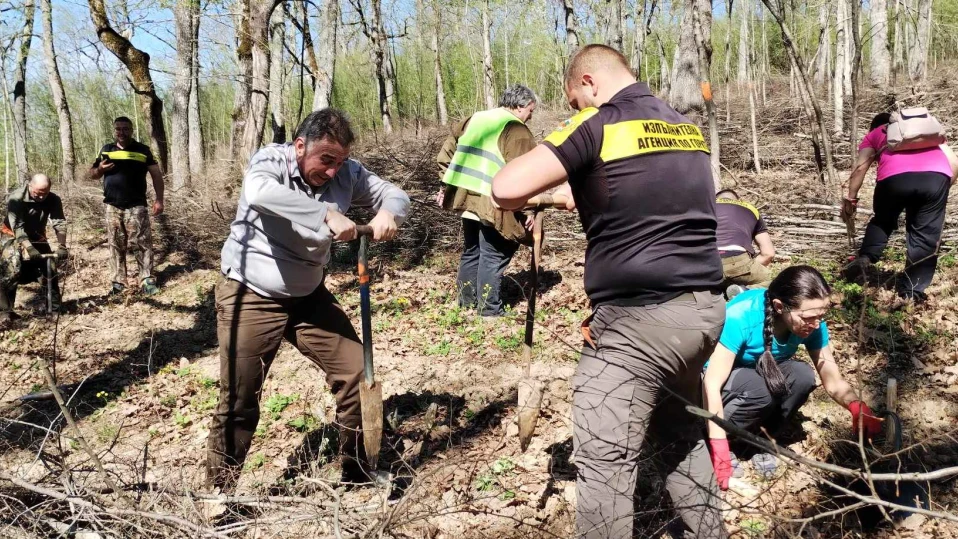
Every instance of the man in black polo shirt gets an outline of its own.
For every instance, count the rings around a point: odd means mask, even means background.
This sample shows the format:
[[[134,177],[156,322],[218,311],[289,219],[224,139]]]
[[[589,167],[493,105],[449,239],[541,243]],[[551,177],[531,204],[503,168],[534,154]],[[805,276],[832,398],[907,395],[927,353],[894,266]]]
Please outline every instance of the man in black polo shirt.
[[[717,238],[718,248],[722,261],[725,280],[722,288],[736,286],[767,287],[771,279],[768,267],[774,259],[775,251],[765,222],[757,208],[746,201],[740,200],[738,194],[729,188],[716,193]],[[756,254],[753,243],[758,245],[760,251]],[[730,287],[728,295],[731,299],[733,291]],[[733,292],[740,292],[739,288]]]
[[[565,80],[567,99],[578,112],[532,151],[506,165],[493,179],[493,198],[504,210],[522,207],[528,198],[568,180],[586,234],[585,287],[595,311],[582,331],[586,339],[573,383],[573,435],[577,473],[577,535],[590,538],[631,538],[633,531],[633,501],[640,447],[649,442],[674,505],[694,538],[725,538],[716,484],[704,438],[705,422],[685,411],[685,401],[701,406],[701,372],[721,333],[725,315],[724,300],[719,292],[723,276],[716,244],[715,200],[707,146],[699,129],[637,82],[620,52],[602,45],[589,45],[578,51],[570,61]]]
[[[127,117],[118,117],[114,122],[115,143],[104,145],[91,168],[91,178],[96,179],[103,177],[104,201],[106,208],[106,223],[108,242],[111,250],[110,267],[112,282],[111,293],[123,293],[127,283],[126,253],[128,245],[134,254],[139,268],[139,282],[144,293],[151,295],[159,292],[152,274],[153,257],[151,227],[147,204],[146,174],[150,173],[155,193],[152,215],[157,216],[164,211],[164,185],[161,171],[149,147],[132,138],[133,124]]]

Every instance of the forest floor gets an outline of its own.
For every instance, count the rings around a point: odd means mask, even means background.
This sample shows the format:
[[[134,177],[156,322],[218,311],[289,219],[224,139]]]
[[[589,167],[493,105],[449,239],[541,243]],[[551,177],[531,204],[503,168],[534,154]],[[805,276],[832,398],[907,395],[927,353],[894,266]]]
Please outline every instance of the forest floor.
[[[458,222],[429,203],[439,183],[431,164],[443,134],[436,130],[382,144],[370,141],[354,153],[371,168],[404,187],[413,197],[412,217],[395,243],[373,246],[373,335],[377,375],[383,383],[387,424],[381,466],[397,476],[390,487],[338,489],[333,400],[319,370],[288,344],[283,345],[262,392],[262,415],[238,490],[241,497],[227,508],[236,514],[212,524],[203,517],[225,507],[206,498],[203,486],[206,439],[220,384],[212,289],[219,278],[218,253],[236,197],[229,187],[190,198],[170,196],[170,214],[157,227],[159,295],[108,297],[107,256],[95,189],[76,187],[68,193],[74,253],[63,281],[66,312],[57,319],[43,317],[36,285],[26,286],[17,303],[24,318],[0,330],[0,474],[21,478],[20,486],[0,477],[0,537],[43,537],[87,531],[86,537],[224,536],[239,537],[571,537],[575,502],[570,413],[571,383],[581,339],[578,327],[589,311],[583,288],[584,237],[575,216],[554,212],[547,219],[548,238],[539,283],[533,373],[548,389],[531,447],[522,453],[517,438],[516,405],[530,257],[524,249],[513,259],[504,284],[509,316],[490,322],[457,308],[453,289],[458,258]],[[837,276],[850,252],[835,211],[822,207],[821,188],[801,154],[793,132],[768,136],[769,173],[736,172],[729,182],[763,208],[782,253],[775,266],[809,262],[827,274],[835,292],[835,308],[828,321],[840,369],[877,409],[883,407],[887,378],[897,378],[905,450],[892,457],[882,441],[866,448],[874,470],[933,470],[958,465],[958,263],[954,241],[946,241],[928,306],[896,306],[889,285],[864,289]],[[895,530],[874,507],[859,507],[843,487],[869,496],[867,489],[808,466],[788,465],[768,479],[749,471],[726,494],[725,521],[735,537],[958,537],[958,524],[930,516],[891,514]],[[861,455],[850,434],[850,416],[818,388],[796,420],[786,446],[806,457],[854,469],[861,469]],[[661,480],[644,467],[636,495],[638,537],[665,537],[674,523]],[[354,245],[336,245],[327,284],[359,327]],[[931,511],[956,514],[958,483],[952,478],[917,487],[903,483],[896,499],[907,504],[917,493]],[[18,397],[46,388],[41,359],[55,360],[57,382],[68,385],[68,406],[81,436],[68,427],[54,401],[19,402]],[[110,493],[81,441],[82,437],[129,499]],[[880,267],[889,276],[903,267],[904,251],[899,234]],[[539,118],[533,130],[548,131],[551,119]],[[744,129],[726,133],[745,147]]]

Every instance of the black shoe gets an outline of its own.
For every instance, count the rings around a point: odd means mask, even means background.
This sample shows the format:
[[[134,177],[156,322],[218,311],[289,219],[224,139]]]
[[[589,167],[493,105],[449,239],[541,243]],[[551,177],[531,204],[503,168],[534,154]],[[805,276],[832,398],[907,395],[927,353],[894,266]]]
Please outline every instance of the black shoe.
[[[109,293],[110,296],[122,295],[124,293],[126,286],[120,283],[114,282]]]

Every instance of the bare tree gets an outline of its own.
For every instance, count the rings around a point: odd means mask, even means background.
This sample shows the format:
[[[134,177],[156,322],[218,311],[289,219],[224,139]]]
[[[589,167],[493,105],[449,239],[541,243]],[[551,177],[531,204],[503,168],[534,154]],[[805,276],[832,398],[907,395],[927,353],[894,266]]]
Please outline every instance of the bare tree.
[[[896,82],[898,78],[903,72],[905,68],[905,59],[903,43],[904,43],[904,28],[903,21],[904,15],[903,10],[904,8],[902,0],[895,0],[894,33],[894,37],[892,53],[892,74],[893,82]]]
[[[917,0],[917,14],[916,12],[917,24],[914,32],[914,44],[910,47],[905,46],[908,51],[909,74],[912,81],[923,81],[927,74],[927,63],[931,37],[932,15],[932,0]]]
[[[870,54],[871,65],[870,76],[871,84],[875,86],[886,86],[890,83],[891,60],[888,45],[888,21],[886,0],[870,0],[870,17],[871,27],[869,34],[871,39]]]
[[[833,99],[834,129],[837,135],[841,135],[844,129],[844,119],[845,71],[847,65],[846,58],[848,53],[847,46],[846,31],[848,24],[846,13],[846,0],[834,0],[836,11],[836,48],[833,85],[834,89]]]
[[[696,44],[694,17],[699,17],[703,43],[711,43],[711,28],[712,16],[710,0],[685,0],[678,46],[675,51],[669,100],[673,107],[682,113],[706,108],[700,84],[704,77],[708,77],[707,73],[700,73],[698,48]],[[706,67],[711,68],[711,47],[706,58]]]
[[[189,153],[191,177],[200,177],[205,169],[204,141],[202,133],[201,115],[199,104],[200,91],[199,76],[199,32],[201,17],[200,3],[198,1],[190,3],[192,22],[193,38],[191,42],[191,60],[190,64],[191,80],[188,110]]]
[[[829,30],[830,32],[830,15],[831,11],[828,1],[823,1],[819,7],[819,39],[813,67],[814,75],[814,81],[817,86],[827,86],[829,80],[831,51]]]
[[[130,74],[132,86],[137,94],[146,120],[152,148],[161,169],[165,173],[168,169],[168,142],[163,117],[163,104],[156,91],[149,65],[150,61],[149,55],[133,46],[131,42],[113,29],[107,16],[104,0],[89,0],[91,16],[98,36],[105,47],[125,65]]]
[[[43,45],[47,72],[55,107],[58,113],[59,133],[62,158],[62,178],[64,182],[72,184],[75,178],[75,160],[72,118],[59,69],[57,54],[55,50],[53,36],[52,8],[50,0],[40,0],[42,15],[43,37]]]
[[[246,163],[260,145],[265,127],[268,104],[270,61],[269,34],[269,20],[280,0],[239,0],[239,9],[234,16],[234,24],[236,28],[236,47],[237,61],[240,71],[237,84],[232,115],[231,154],[235,162]]]
[[[624,15],[623,0],[606,0],[607,5],[605,9],[607,29],[607,44],[619,51],[623,51],[624,35]]]
[[[493,65],[490,39],[491,30],[490,11],[489,0],[483,0],[481,11],[482,29],[483,57],[483,92],[486,108],[490,109],[494,107],[496,102],[495,97]]]
[[[394,91],[394,78],[391,61],[389,54],[388,36],[385,30],[381,10],[381,0],[370,0],[370,16],[367,21],[366,11],[362,0],[349,0],[359,16],[360,27],[372,46],[372,52],[378,86],[380,113],[384,134],[392,134],[392,106]]]
[[[23,5],[22,12],[24,19],[24,25],[18,37],[18,48],[16,64],[14,70],[13,99],[14,133],[14,147],[15,163],[17,168],[18,182],[25,183],[29,178],[29,174],[27,154],[27,145],[26,72],[32,40],[36,7],[33,0],[26,0]]]
[[[634,23],[634,37],[632,61],[631,67],[637,77],[641,77],[642,71],[642,65],[645,54],[646,38],[649,32],[649,27],[648,22],[651,18],[651,13],[646,14],[648,0],[635,0]],[[647,73],[644,76],[649,77]]]
[[[173,5],[174,22],[176,38],[176,69],[173,90],[172,133],[171,155],[172,161],[172,180],[174,189],[191,188],[190,136],[189,127],[189,105],[193,76],[192,70],[194,41],[195,35],[193,10],[191,4],[198,4],[198,0],[176,0]]]
[[[284,78],[285,72],[284,68],[285,16],[283,10],[275,9],[270,20],[270,56],[269,103],[269,114],[272,131],[272,143],[284,143],[286,139],[286,128],[283,101]],[[301,62],[305,60],[301,58]]]
[[[749,41],[749,21],[751,16],[749,4],[747,2],[742,4],[742,19],[740,29],[736,80],[740,83],[744,83],[749,81],[749,64],[750,60]]]
[[[326,0],[320,13],[320,18],[323,24],[319,34],[319,51],[317,55],[317,64],[314,70],[315,76],[313,110],[318,110],[330,106],[332,94],[336,63],[336,52],[340,14],[339,0]]]
[[[726,124],[731,121],[730,91],[731,69],[731,48],[733,13],[734,0],[726,0],[726,11],[728,18],[728,29],[726,33],[724,67],[724,75],[726,119]]]
[[[563,0],[563,6],[565,18],[566,40],[567,55],[571,55],[579,46],[579,41],[575,11],[574,0]]]
[[[439,9],[438,0],[434,0],[432,5],[434,14],[434,20],[433,31],[431,37],[431,48],[433,55],[433,59],[437,101],[436,103],[437,111],[437,117],[440,125],[448,125],[448,113],[445,98],[442,70],[440,48],[440,34],[442,25],[441,16],[441,10]]]
[[[718,125],[709,76],[709,61],[712,51],[710,42],[705,40],[703,29],[703,15],[699,9],[692,9],[692,20],[697,52],[699,60],[699,70],[701,78],[700,87],[707,114],[710,134],[710,161],[714,187],[716,192],[721,189],[720,168],[720,149]]]
[[[823,189],[822,198],[826,201],[832,200],[834,191],[838,190],[838,183],[833,164],[833,159],[830,139],[827,134],[827,127],[825,118],[812,87],[804,61],[798,51],[784,17],[784,10],[781,6],[782,0],[762,0],[780,28],[782,36],[782,41],[792,63],[796,68],[803,91],[803,102],[809,115],[816,120],[811,123],[812,129],[812,141],[815,159]],[[836,93],[841,93],[840,88],[836,88]]]

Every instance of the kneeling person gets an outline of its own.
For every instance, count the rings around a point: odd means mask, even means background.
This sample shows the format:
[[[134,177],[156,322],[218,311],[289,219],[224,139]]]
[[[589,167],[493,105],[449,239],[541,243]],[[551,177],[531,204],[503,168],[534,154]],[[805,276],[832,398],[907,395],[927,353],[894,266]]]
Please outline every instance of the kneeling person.
[[[768,289],[755,289],[741,293],[728,303],[725,327],[705,371],[704,385],[707,410],[741,428],[757,434],[763,426],[773,437],[778,427],[789,421],[806,401],[817,383],[811,365],[793,359],[799,345],[804,345],[830,397],[851,412],[855,432],[863,423],[866,436],[871,437],[880,431],[880,422],[841,375],[831,350],[827,326],[823,320],[829,309],[830,289],[820,273],[810,266],[794,266],[785,269],[772,281]],[[731,459],[726,432],[714,422],[709,422],[708,427],[713,465],[721,488],[726,489],[732,472]]]
[[[753,205],[740,199],[736,192],[730,189],[717,192],[716,213],[718,224],[716,232],[719,252],[722,259],[724,278],[723,289],[735,285],[742,287],[752,286],[767,287],[770,281],[770,277],[768,267],[774,259],[775,251],[766,224],[759,212]],[[758,245],[760,251],[756,254],[753,243]]]
[[[370,206],[378,212],[371,222],[375,241],[392,239],[408,210],[409,198],[402,190],[378,177],[348,155],[354,135],[347,117],[339,110],[325,109],[311,113],[298,128],[293,143],[268,145],[254,154],[244,177],[238,209],[223,250],[221,268],[224,275],[215,289],[221,376],[219,403],[213,417],[208,444],[208,478],[212,486],[228,491],[234,487],[259,422],[259,403],[264,380],[284,337],[326,373],[326,380],[336,400],[345,478],[363,480],[359,383],[363,370],[362,344],[343,308],[323,284],[332,240],[348,241],[357,238],[356,225],[343,214],[352,206]]]
[[[40,280],[44,287],[51,287],[52,309],[54,313],[60,310],[61,296],[56,272],[47,283],[45,255],[54,254],[46,235],[47,222],[51,224],[57,237],[58,247],[56,253],[58,260],[66,260],[68,253],[66,246],[67,226],[61,199],[51,192],[51,181],[46,175],[37,174],[23,187],[11,193],[7,206],[7,213],[0,234],[0,308],[0,321],[8,321],[14,316],[13,311],[18,285]]]

